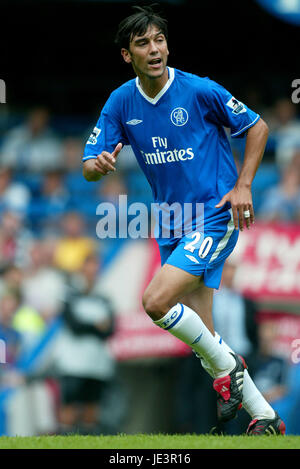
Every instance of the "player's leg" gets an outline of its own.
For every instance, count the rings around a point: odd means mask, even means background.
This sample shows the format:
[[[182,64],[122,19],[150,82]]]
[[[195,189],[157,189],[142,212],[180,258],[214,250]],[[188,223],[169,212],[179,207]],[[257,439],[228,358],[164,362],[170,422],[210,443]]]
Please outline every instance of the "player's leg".
[[[181,269],[171,265],[165,264],[154,277],[148,286],[143,297],[143,304],[146,312],[151,317],[155,324],[169,332],[187,344],[200,355],[204,357],[213,367],[218,378],[229,375],[229,373],[236,365],[235,360],[230,353],[224,353],[216,343],[214,337],[211,308],[212,302],[213,290],[205,286],[200,276],[193,275]],[[203,310],[199,314],[189,307],[179,301],[187,295],[200,289],[202,293]]]
[[[245,370],[244,374],[243,397],[242,403],[244,408],[251,417],[252,420],[248,428],[247,434],[263,434],[267,433],[274,434],[285,434],[285,425],[278,415],[266,400],[253,382],[247,370]],[[215,339],[222,347],[224,351],[233,352],[231,348],[225,343],[218,333],[215,333]]]
[[[263,431],[264,434],[271,425],[277,433],[282,433],[284,425],[270,405],[257,388],[251,378],[247,370],[244,370],[244,379],[242,391],[243,397],[242,404],[244,408],[253,420],[249,426],[249,433],[255,431],[257,428],[257,422],[260,421],[259,423],[264,422],[264,426],[259,426]],[[234,354],[234,352],[224,341],[217,332],[214,332],[213,327],[212,315],[210,314],[210,310],[212,302],[207,300],[205,286],[202,286],[179,300],[190,307],[202,317],[210,331],[214,334],[217,346],[221,348],[226,352]],[[201,356],[201,363],[205,370],[215,379],[216,375],[212,366]],[[254,426],[252,422],[256,423],[254,428]]]
[[[242,391],[243,397],[242,404],[244,408],[250,416],[252,420],[249,426],[248,434],[258,432],[257,427],[262,433],[266,433],[271,426],[277,434],[284,432],[284,424],[257,388],[251,378],[247,370],[244,370],[244,379]],[[196,313],[200,315],[212,333],[215,337],[216,344],[226,352],[235,354],[234,352],[224,341],[216,331],[215,333],[210,309],[212,305],[212,301],[207,301],[206,290],[205,286],[201,286],[189,294],[179,300],[193,309]],[[213,367],[207,360],[197,354],[201,360],[202,366],[215,380],[216,376]]]
[[[186,305],[195,311],[201,318],[207,327],[210,331],[212,335],[215,335],[212,312],[213,296],[213,289],[206,287],[203,281],[201,281],[198,288],[191,292],[180,298],[180,302]]]
[[[205,230],[184,236],[170,253],[161,252],[162,260],[165,264],[156,275],[147,288],[143,300],[145,310],[157,325],[168,331],[192,347],[197,354],[204,358],[206,363],[214,370],[215,378],[214,387],[219,394],[225,421],[233,418],[241,404],[242,398],[242,389],[245,364],[238,356],[223,350],[215,341],[212,317],[212,309],[213,289],[218,287],[220,283],[224,262],[235,246],[238,235],[234,228],[232,217],[218,224],[214,223],[210,230],[208,225]],[[196,311],[182,301],[188,295],[192,305],[201,307]],[[201,298],[199,304],[193,300],[193,293],[197,291]]]
[[[217,392],[219,396],[217,400],[218,410],[218,418],[222,421],[227,421],[234,417],[237,411],[241,407],[244,372],[246,372],[244,362],[230,349],[224,348],[221,341],[215,339],[217,348],[224,351],[224,355],[227,352],[233,356],[235,360],[235,366],[228,375],[221,377],[215,372],[213,364],[204,358],[197,351],[196,354],[201,361],[203,367],[214,379],[214,388]],[[213,297],[207,291],[214,291],[207,287],[202,283],[200,287],[179,300],[190,307],[205,320],[215,338],[221,338],[215,333],[214,328],[212,314],[212,307]]]
[[[264,422],[264,425],[260,427],[264,434],[270,425],[274,428],[277,433],[281,433],[284,432],[284,425],[276,413],[257,388],[251,378],[247,370],[244,371],[243,394],[243,399],[242,403],[244,408],[253,420],[249,426],[249,433],[255,431],[259,422]],[[211,315],[206,311],[209,311],[209,305],[206,300],[205,289],[200,287],[179,300],[190,307],[206,320],[207,328],[209,325]],[[223,352],[235,353],[224,341],[217,332],[213,332],[213,323],[211,318],[210,330],[214,334],[217,345],[225,351]],[[201,361],[203,367],[213,378],[217,377],[211,364],[198,354],[197,354]],[[252,422],[255,422],[255,428],[252,423]]]

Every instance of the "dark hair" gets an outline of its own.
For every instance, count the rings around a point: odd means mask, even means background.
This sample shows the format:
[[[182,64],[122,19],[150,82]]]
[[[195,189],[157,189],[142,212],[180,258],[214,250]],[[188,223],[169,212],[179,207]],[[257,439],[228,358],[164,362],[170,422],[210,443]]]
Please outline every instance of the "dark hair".
[[[157,4],[149,6],[137,6],[131,7],[137,11],[137,12],[127,17],[120,22],[117,33],[115,38],[115,42],[120,48],[124,48],[129,49],[130,42],[134,36],[141,36],[146,33],[149,25],[154,25],[158,27],[167,39],[168,35],[167,24],[167,20],[163,18],[160,14],[155,12],[153,8]]]

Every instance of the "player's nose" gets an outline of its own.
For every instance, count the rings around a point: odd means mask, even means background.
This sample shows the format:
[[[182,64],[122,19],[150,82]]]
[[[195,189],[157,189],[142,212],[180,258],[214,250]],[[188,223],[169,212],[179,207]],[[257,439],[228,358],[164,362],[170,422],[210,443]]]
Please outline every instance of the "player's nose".
[[[152,55],[158,52],[158,48],[156,42],[154,41],[150,41],[149,44],[150,54]]]

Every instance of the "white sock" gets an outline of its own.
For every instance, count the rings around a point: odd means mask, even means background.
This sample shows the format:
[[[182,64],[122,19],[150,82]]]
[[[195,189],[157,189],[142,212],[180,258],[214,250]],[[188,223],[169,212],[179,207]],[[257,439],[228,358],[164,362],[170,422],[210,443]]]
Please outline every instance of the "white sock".
[[[275,417],[275,413],[273,409],[260,392],[257,388],[246,369],[244,373],[243,394],[243,406],[248,413],[252,419],[264,419],[266,418],[271,419]],[[215,339],[225,351],[229,352],[234,353],[232,350],[216,332],[215,335]],[[205,359],[201,359],[202,364],[208,373],[214,376],[214,375],[210,373],[214,373],[209,363],[205,363]]]
[[[191,347],[200,355],[213,367],[216,377],[222,377],[228,375],[236,365],[235,360],[232,355],[219,344],[207,328],[197,313],[190,308],[178,302],[164,317],[159,320],[153,322],[160,327],[168,331],[173,335]]]

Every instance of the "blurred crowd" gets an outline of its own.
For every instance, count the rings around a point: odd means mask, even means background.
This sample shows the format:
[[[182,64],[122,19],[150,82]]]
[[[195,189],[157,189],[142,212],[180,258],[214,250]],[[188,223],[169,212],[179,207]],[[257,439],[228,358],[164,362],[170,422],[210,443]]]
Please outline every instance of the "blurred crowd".
[[[127,194],[126,169],[101,184],[86,183],[82,175],[81,161],[85,136],[79,135],[60,136],[51,126],[49,111],[43,108],[37,108],[32,110],[20,124],[10,129],[1,137],[0,156],[0,338],[6,346],[0,373],[0,393],[17,385],[23,390],[16,401],[21,403],[10,412],[19,414],[19,420],[28,420],[24,410],[43,402],[42,413],[36,409],[33,413],[36,417],[31,427],[32,433],[66,432],[75,431],[87,433],[99,432],[99,403],[101,396],[105,395],[106,383],[112,383],[115,376],[115,362],[105,341],[114,333],[115,315],[114,306],[101,290],[101,265],[110,247],[109,243],[100,243],[96,236],[96,206],[103,201],[114,201],[120,194]],[[63,328],[56,350],[54,375],[59,381],[33,378],[24,365],[24,358],[29,357],[46,334],[59,318],[63,318]]]
[[[101,266],[116,240],[103,242],[96,237],[96,206],[103,201],[115,202],[120,194],[127,194],[130,200],[151,203],[151,194],[147,182],[139,169],[130,147],[124,147],[118,159],[117,172],[99,183],[87,183],[82,176],[81,159],[85,142],[91,129],[67,133],[56,130],[53,117],[45,107],[31,110],[16,126],[7,126],[0,139],[0,336],[6,345],[6,363],[1,365],[0,378],[0,392],[17,384],[31,387],[31,403],[39,393],[49,405],[49,417],[33,430],[38,433],[78,431],[90,433],[99,431],[100,403],[108,383],[113,383],[116,375],[116,364],[107,346],[107,340],[114,332],[116,312],[111,298],[107,298],[101,288]],[[253,185],[256,218],[271,221],[300,222],[300,121],[298,109],[289,99],[283,98],[261,113],[271,129],[264,160]],[[239,352],[248,356],[249,361],[256,364],[255,373],[270,398],[285,394],[285,363],[274,364],[273,369],[279,369],[266,387],[266,373],[261,371],[267,364],[263,357],[269,353],[259,347],[268,340],[259,340],[267,331],[255,323],[255,308],[239,299],[229,280],[225,279],[220,294],[221,302],[217,298],[215,316],[220,333],[228,333],[227,342]],[[64,329],[57,365],[59,380],[45,384],[45,380],[28,380],[18,369],[19,362],[38,342],[55,321],[63,317]],[[190,357],[182,362],[184,381],[177,383],[179,395],[189,394],[194,385],[190,378],[195,375],[195,358]],[[194,415],[191,409],[179,407],[177,430],[202,431],[206,429],[186,425]],[[228,309],[241,315],[239,343],[235,343],[237,335],[228,318]],[[242,144],[238,141],[231,141],[238,167],[242,159]],[[199,372],[197,380],[210,380]],[[223,304],[229,305],[222,317]],[[25,395],[19,399],[27,403]]]

